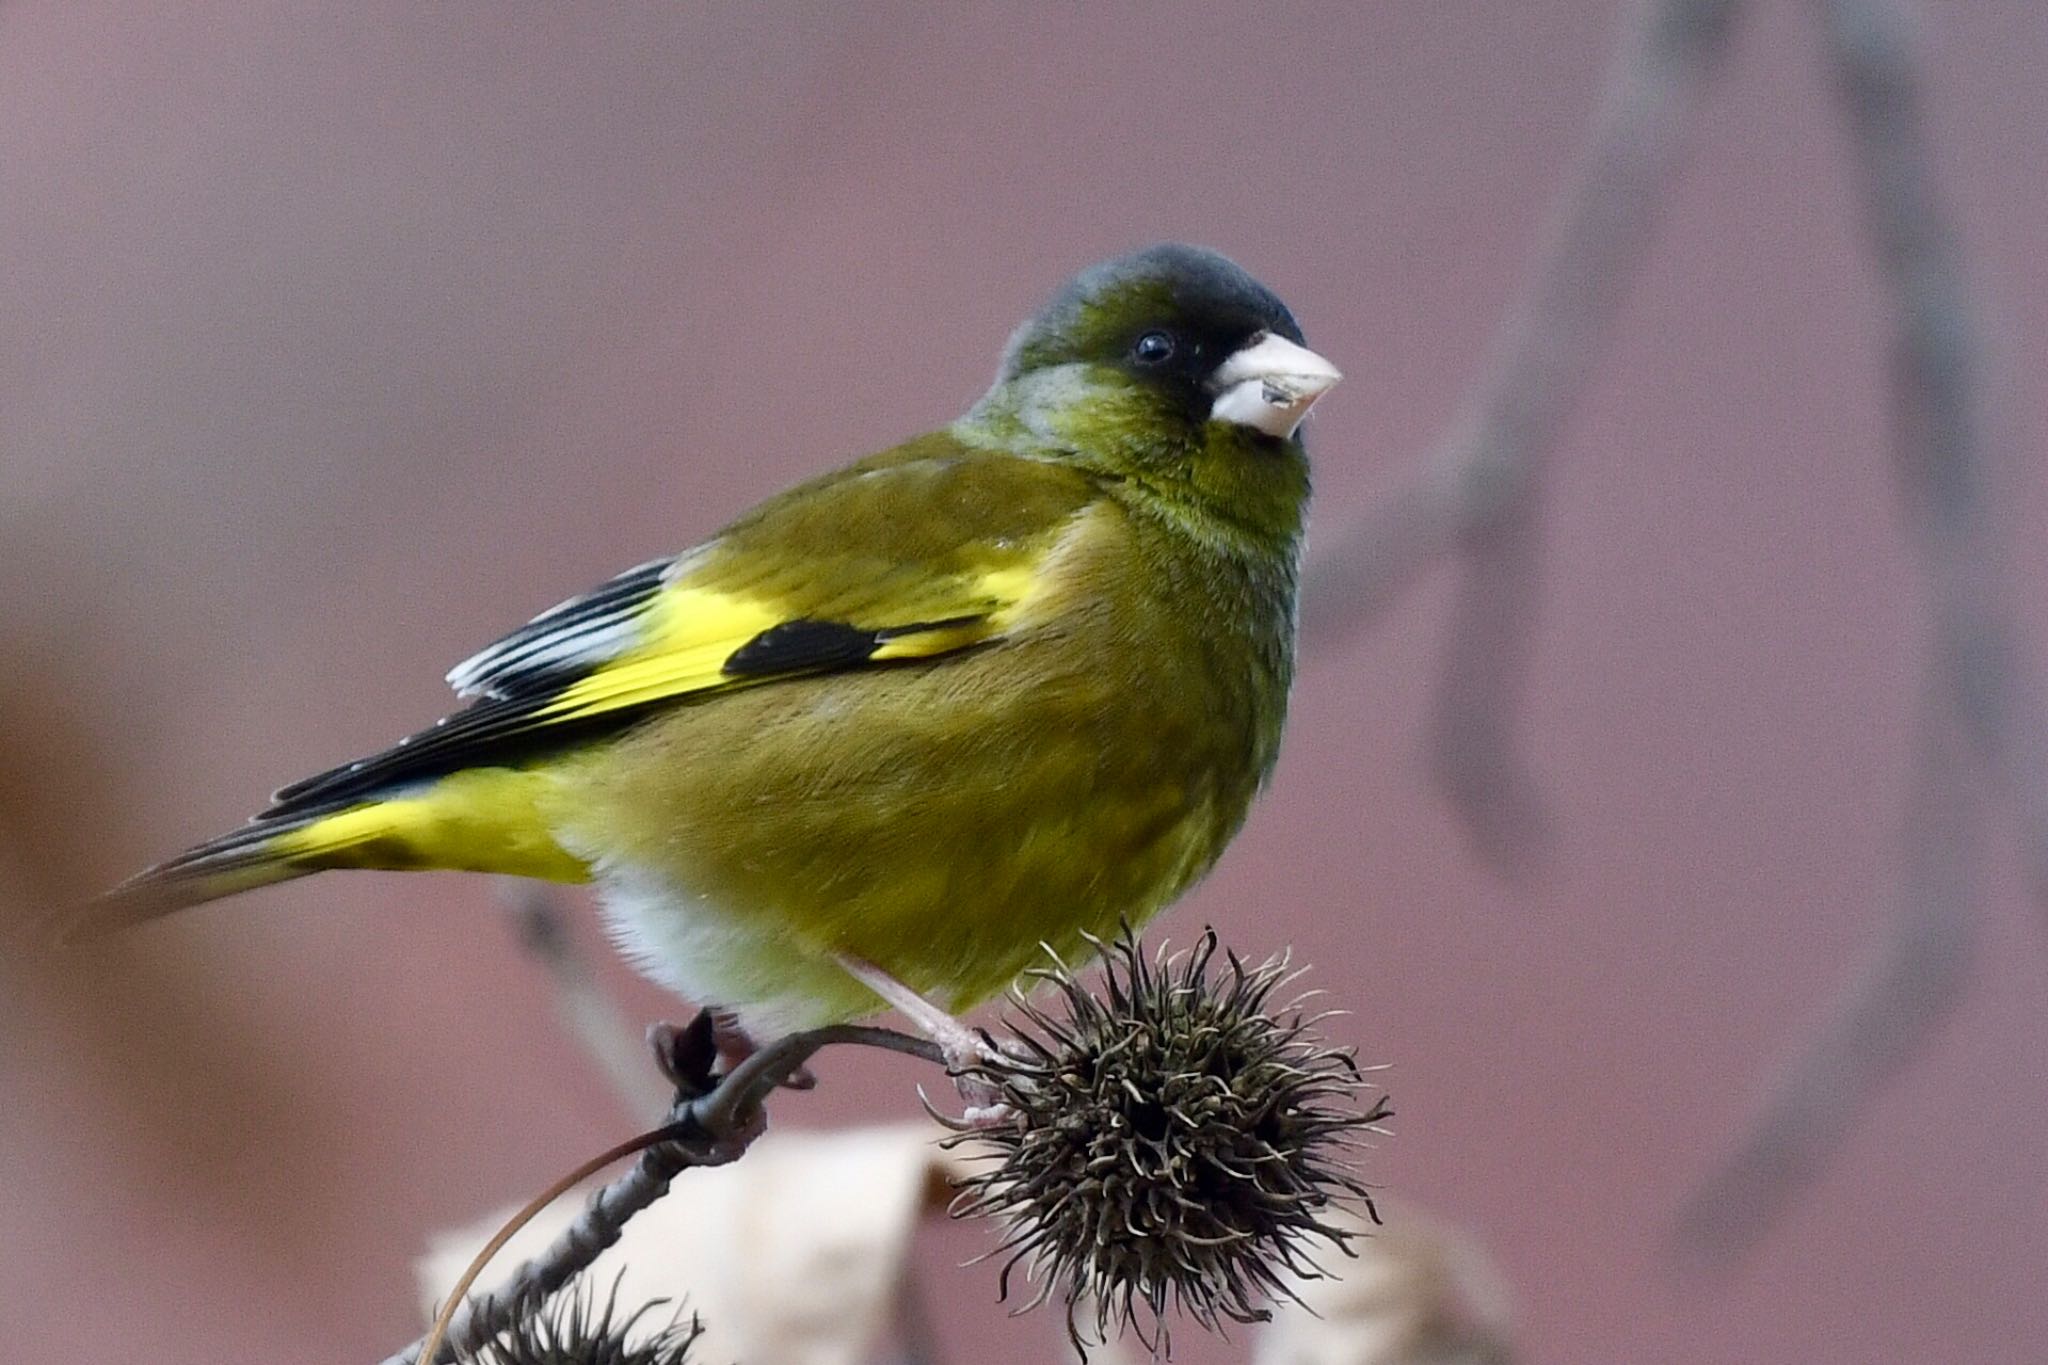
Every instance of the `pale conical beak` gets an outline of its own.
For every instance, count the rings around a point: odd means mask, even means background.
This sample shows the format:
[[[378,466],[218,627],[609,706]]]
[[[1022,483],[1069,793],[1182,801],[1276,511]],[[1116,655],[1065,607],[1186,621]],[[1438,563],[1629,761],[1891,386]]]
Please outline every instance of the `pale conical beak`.
[[[1315,402],[1341,379],[1341,373],[1321,355],[1272,333],[1265,333],[1227,358],[1214,374],[1210,388],[1216,395],[1209,418],[1252,427],[1282,440],[1292,435]]]

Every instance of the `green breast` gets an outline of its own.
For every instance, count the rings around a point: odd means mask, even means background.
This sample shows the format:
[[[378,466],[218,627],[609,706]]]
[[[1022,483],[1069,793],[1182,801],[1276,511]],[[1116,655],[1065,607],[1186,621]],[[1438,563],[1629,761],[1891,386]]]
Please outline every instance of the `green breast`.
[[[1075,954],[1085,932],[1107,937],[1123,919],[1141,923],[1207,872],[1239,826],[1277,751],[1292,660],[1293,562],[1272,565],[1198,543],[1166,520],[1104,505],[1110,535],[1076,566],[1055,611],[999,644],[936,660],[784,681],[677,710],[634,733],[578,783],[571,803],[610,859],[658,873],[740,923],[813,957],[850,952],[958,1009],[994,994],[1039,958],[1041,942]]]

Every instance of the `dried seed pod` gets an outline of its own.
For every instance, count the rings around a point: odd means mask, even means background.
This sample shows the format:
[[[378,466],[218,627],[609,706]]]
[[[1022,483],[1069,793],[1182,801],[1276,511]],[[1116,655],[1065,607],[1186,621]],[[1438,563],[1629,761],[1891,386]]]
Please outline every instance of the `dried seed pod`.
[[[1129,930],[1103,950],[1106,970],[1100,993],[1090,993],[1062,962],[1033,974],[1053,989],[1044,1004],[1013,993],[1018,1020],[1004,1058],[976,1069],[1013,1112],[1010,1121],[953,1139],[992,1144],[994,1166],[964,1181],[954,1216],[999,1216],[1012,1226],[995,1255],[1008,1254],[1000,1282],[1005,1298],[1020,1263],[1040,1288],[1022,1312],[1061,1293],[1076,1348],[1106,1337],[1113,1323],[1132,1331],[1155,1352],[1166,1348],[1166,1312],[1175,1307],[1206,1328],[1266,1320],[1265,1302],[1290,1294],[1287,1277],[1317,1277],[1314,1243],[1347,1252],[1351,1233],[1327,1216],[1352,1201],[1377,1222],[1369,1192],[1348,1170],[1349,1149],[1391,1111],[1382,1099],[1360,1106],[1363,1078],[1351,1052],[1324,1043],[1302,997],[1274,1007],[1274,994],[1297,977],[1280,958],[1249,968],[1206,932],[1192,950],[1148,959]]]
[[[696,1319],[674,1318],[651,1334],[636,1332],[642,1321],[668,1304],[657,1299],[622,1315],[617,1301],[618,1285],[616,1281],[600,1303],[594,1294],[574,1284],[557,1294],[532,1296],[506,1332],[464,1360],[466,1365],[689,1365],[691,1347],[702,1331]]]

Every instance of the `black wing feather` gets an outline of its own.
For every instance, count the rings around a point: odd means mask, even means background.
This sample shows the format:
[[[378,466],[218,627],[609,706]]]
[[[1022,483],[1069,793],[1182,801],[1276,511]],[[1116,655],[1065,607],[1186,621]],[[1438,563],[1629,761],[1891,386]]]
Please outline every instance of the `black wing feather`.
[[[279,789],[260,820],[294,815],[387,793],[395,786],[432,779],[471,767],[508,766],[632,727],[649,713],[682,699],[667,699],[571,720],[550,719],[541,715],[552,695],[522,695],[482,700],[375,754],[317,774]]]
[[[647,603],[662,590],[677,559],[670,557],[647,562],[612,578],[587,594],[568,600],[534,618],[451,671],[447,681],[461,694],[506,698],[558,692],[570,682],[587,675],[600,663],[578,647],[580,641],[588,646],[630,625]]]
[[[380,752],[278,789],[261,820],[294,816],[387,792],[394,786],[439,777],[465,768],[511,765],[630,729],[653,713],[716,694],[716,689],[659,699],[567,720],[545,714],[555,696],[589,670],[562,673],[551,688],[522,675],[517,690],[479,701]],[[798,619],[764,629],[728,657],[721,670],[736,683],[835,671],[860,665],[888,640],[925,631],[956,628],[983,618],[973,615],[872,630],[837,622]]]
[[[850,666],[868,659],[880,646],[885,638],[881,633],[838,622],[798,619],[778,624],[760,632],[728,656],[720,671],[732,677],[753,677],[786,672]]]

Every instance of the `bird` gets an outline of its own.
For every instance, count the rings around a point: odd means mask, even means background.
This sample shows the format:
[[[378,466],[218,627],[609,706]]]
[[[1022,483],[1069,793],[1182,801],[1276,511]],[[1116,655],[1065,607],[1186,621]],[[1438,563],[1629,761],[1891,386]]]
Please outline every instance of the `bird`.
[[[1218,252],[1169,242],[1079,272],[1007,340],[993,385],[955,422],[771,496],[695,547],[636,567],[537,616],[448,672],[462,708],[391,747],[283,787],[246,825],[144,870],[71,915],[64,938],[89,938],[205,902],[330,869],[463,870],[594,886],[610,937],[642,972],[721,1019],[721,1044],[742,1052],[767,1040],[896,1008],[964,1064],[977,1045],[958,1016],[1011,984],[1049,949],[1070,957],[1152,917],[1210,871],[1274,769],[1294,670],[1297,584],[1310,481],[1302,419],[1340,377],[1274,293]]]

